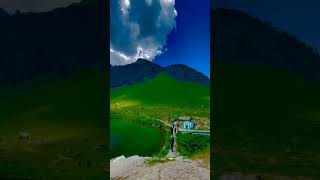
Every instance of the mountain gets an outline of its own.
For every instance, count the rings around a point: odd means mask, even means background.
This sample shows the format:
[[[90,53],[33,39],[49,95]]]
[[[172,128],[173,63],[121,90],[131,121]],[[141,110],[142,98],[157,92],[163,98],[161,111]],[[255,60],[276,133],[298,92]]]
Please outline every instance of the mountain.
[[[147,60],[142,59],[138,59],[136,62],[123,66],[111,66],[110,69],[110,81],[111,87],[118,87],[122,86],[131,85],[137,83],[143,82],[146,78],[151,79],[153,78],[164,69],[162,67],[151,62]]]
[[[104,14],[105,10],[104,1],[100,0],[84,0],[79,3],[75,3],[63,8],[59,8],[48,12],[38,13],[23,13],[7,14],[4,10],[0,10],[0,68],[0,85],[7,84],[15,84],[39,78],[45,76],[59,77],[73,74],[87,68],[98,67],[101,69],[105,68],[107,59],[106,51],[107,47],[108,35],[106,27],[107,19]]]
[[[215,162],[216,166],[215,173],[218,176],[225,173],[238,172],[262,175],[262,179],[278,179],[272,176],[304,176],[319,180],[320,174],[318,170],[319,157],[320,145],[315,143],[320,137],[320,115],[320,92],[320,59],[318,54],[310,47],[301,42],[296,38],[284,32],[280,31],[268,24],[237,10],[217,9],[212,14],[213,31],[211,50],[213,57],[212,66],[214,91],[211,96],[213,100],[211,105],[212,109],[211,113],[214,118],[214,140]],[[302,169],[300,165],[292,166],[294,164],[301,164],[308,161]],[[263,177],[267,174],[273,177]]]
[[[320,57],[316,50],[300,41],[295,37],[285,32],[283,32],[275,28],[271,25],[237,10],[225,9],[216,9],[212,11],[212,17],[213,28],[211,30],[212,37],[211,35],[213,57],[213,63],[244,64],[255,64],[267,67],[279,68],[298,75],[308,80],[320,83]]]
[[[210,86],[210,82],[209,78],[193,69],[184,65],[171,65],[166,67],[162,67],[147,60],[143,59],[139,59],[135,62],[127,65],[121,66],[110,66],[110,82],[112,88],[124,86],[131,85],[138,83],[144,82],[145,79],[152,79],[156,77],[160,72],[165,72],[175,79],[181,81],[191,82],[199,84],[206,86]]]
[[[199,72],[185,65],[177,64],[173,65],[170,65],[166,67],[165,68],[165,72],[172,76],[173,77],[177,80],[183,81],[196,83],[199,84],[206,86],[210,86],[210,79],[206,76]]]
[[[83,178],[92,179],[103,179],[107,176],[104,167],[107,167],[105,148],[107,143],[105,134],[106,128],[106,108],[109,103],[106,99],[109,89],[106,85],[107,80],[105,71],[107,67],[107,43],[108,31],[105,26],[107,22],[104,0],[87,0],[80,3],[75,3],[67,7],[41,13],[21,13],[9,14],[0,9],[0,132],[1,130],[0,141],[1,156],[6,157],[0,160],[0,179],[79,179]],[[75,151],[79,160],[87,156],[92,168],[73,168],[70,163],[57,164],[52,162],[61,158],[56,155],[72,157],[74,163],[78,163],[73,155]],[[29,136],[28,143],[17,144],[16,142],[19,132],[23,132]],[[69,170],[56,172],[57,168]],[[12,166],[6,166],[11,162],[17,162]],[[25,148],[34,150],[30,151],[24,151]],[[100,150],[96,151],[98,145]]]

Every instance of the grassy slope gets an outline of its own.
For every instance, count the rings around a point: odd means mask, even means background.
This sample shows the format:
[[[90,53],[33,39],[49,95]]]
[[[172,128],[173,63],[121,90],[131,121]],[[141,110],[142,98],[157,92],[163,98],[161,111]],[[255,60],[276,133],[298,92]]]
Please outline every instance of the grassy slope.
[[[267,173],[281,175],[296,175],[311,176],[319,178],[320,174],[318,170],[320,166],[320,144],[317,142],[320,137],[320,87],[283,71],[267,69],[259,66],[251,65],[228,65],[214,64],[214,81],[213,85],[214,93],[214,110],[215,126],[214,135],[215,149],[214,168],[217,174],[224,172],[234,172]]]
[[[111,121],[113,116],[119,116],[123,119],[151,125],[158,125],[159,120],[165,123],[170,123],[170,117],[187,116],[196,117],[198,122],[210,128],[210,90],[206,87],[191,83],[177,81],[173,79],[168,75],[163,72],[154,79],[148,80],[144,83],[122,88],[112,89],[111,92]],[[165,154],[163,151],[161,154]]]
[[[105,84],[104,74],[91,71],[65,79],[38,83],[31,85],[21,85],[13,87],[1,87],[0,90],[0,130],[3,143],[0,142],[0,151],[1,155],[0,168],[0,176],[37,177],[41,176],[47,179],[70,179],[86,177],[101,177],[105,176],[103,171],[105,168],[106,156],[105,152],[101,153],[94,150],[95,146],[99,144],[106,144],[106,131],[105,110],[107,98]],[[17,141],[17,137],[20,130],[29,133],[32,140],[41,140],[45,139],[49,142],[40,144],[29,144]],[[91,161],[91,168],[87,168],[85,164],[87,160]],[[63,162],[57,166],[52,165],[56,161]],[[80,153],[80,157],[72,157],[76,153]],[[82,161],[82,166],[78,167],[78,161]]]
[[[188,82],[180,82],[173,79],[168,75],[162,73],[154,79],[141,84],[134,85],[129,87],[113,89],[111,91],[111,112],[124,111],[132,111],[132,113],[146,115],[154,118],[166,120],[172,117],[183,115],[198,117],[209,119],[210,109],[209,111],[210,103],[210,93],[208,88]]]

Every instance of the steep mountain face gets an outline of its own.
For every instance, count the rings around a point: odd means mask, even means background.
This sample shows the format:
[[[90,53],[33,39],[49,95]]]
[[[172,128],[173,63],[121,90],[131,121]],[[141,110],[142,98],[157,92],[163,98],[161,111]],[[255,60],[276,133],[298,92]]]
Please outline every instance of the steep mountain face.
[[[122,66],[110,66],[110,83],[112,88],[130,85],[143,82],[146,79],[152,79],[156,77],[160,72],[165,72],[175,79],[181,81],[191,82],[199,84],[206,86],[210,86],[210,82],[209,78],[193,69],[184,65],[172,65],[164,68],[147,60],[142,59],[138,59],[137,61],[131,64],[126,65]]]
[[[44,13],[18,13],[10,15],[0,10],[0,68],[0,85],[18,83],[49,75],[52,76],[65,76],[89,67],[106,67],[107,58],[106,54],[108,32],[106,28],[105,7],[102,0],[85,0],[80,3],[76,3],[64,8],[60,8]]]
[[[160,66],[155,64],[147,60],[142,59],[138,59],[136,62],[123,66],[111,66],[110,69],[110,81],[111,87],[117,87],[135,84],[136,83],[142,82],[146,79],[144,78],[152,79],[159,73],[164,69]]]
[[[165,72],[166,72],[173,77],[178,80],[183,81],[191,82],[201,84],[205,86],[210,86],[210,79],[201,73],[185,65],[170,65],[165,68]]]
[[[316,51],[287,33],[279,31],[269,24],[263,22],[240,11],[223,9],[217,9],[212,11],[212,18],[213,28],[211,30],[211,40],[213,43],[211,52],[213,52],[213,63],[236,64],[256,64],[284,69],[292,73],[298,74],[306,79],[315,81],[320,83],[320,58]]]

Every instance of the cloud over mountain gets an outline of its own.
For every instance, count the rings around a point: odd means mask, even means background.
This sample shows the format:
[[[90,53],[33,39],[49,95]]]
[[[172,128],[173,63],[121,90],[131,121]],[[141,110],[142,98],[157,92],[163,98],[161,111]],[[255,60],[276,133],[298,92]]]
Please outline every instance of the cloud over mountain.
[[[175,17],[177,16],[177,12],[174,7],[175,3],[175,0],[146,0],[142,1],[124,0],[111,0],[110,5],[110,22],[111,24],[110,29],[110,57],[112,65],[122,65],[131,63],[140,58],[152,60],[159,54],[163,53],[168,34],[175,28],[176,24]]]

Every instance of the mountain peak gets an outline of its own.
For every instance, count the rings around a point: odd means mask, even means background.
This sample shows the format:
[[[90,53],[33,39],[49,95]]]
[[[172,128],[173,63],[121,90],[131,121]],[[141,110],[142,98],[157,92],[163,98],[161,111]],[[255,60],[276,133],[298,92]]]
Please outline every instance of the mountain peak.
[[[159,73],[164,72],[169,75],[173,78],[180,81],[191,82],[199,84],[206,86],[210,86],[210,81],[208,77],[197,71],[185,65],[179,64],[170,65],[164,68],[161,66],[150,61],[145,59],[139,58],[136,62],[129,64],[121,66],[110,66],[110,74],[111,86],[112,88],[130,85],[144,82],[145,79],[152,79],[156,77]]]
[[[140,58],[135,62],[130,64],[119,66],[111,66],[110,69],[110,77],[111,87],[118,87],[130,85],[137,83],[145,82],[143,81],[146,79],[152,79],[164,69],[162,67],[147,60]]]
[[[136,59],[138,60],[134,63],[138,64],[147,63],[152,63],[150,61],[142,58],[138,58],[140,59]]]

